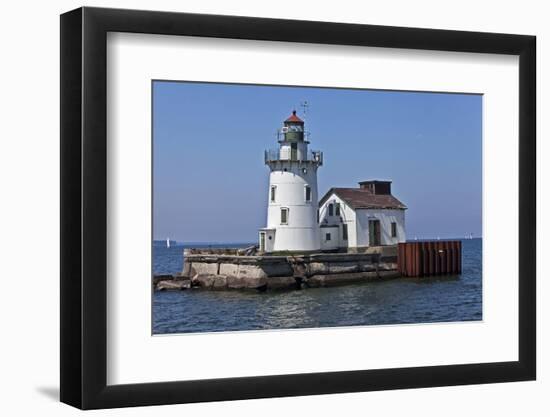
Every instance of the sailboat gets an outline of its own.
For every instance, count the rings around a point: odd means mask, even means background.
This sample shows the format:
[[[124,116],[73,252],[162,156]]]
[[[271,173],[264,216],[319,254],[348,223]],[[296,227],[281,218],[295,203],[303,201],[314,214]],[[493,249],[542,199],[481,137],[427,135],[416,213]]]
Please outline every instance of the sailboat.
[[[169,248],[170,248],[170,240],[168,237],[166,240],[166,247]]]

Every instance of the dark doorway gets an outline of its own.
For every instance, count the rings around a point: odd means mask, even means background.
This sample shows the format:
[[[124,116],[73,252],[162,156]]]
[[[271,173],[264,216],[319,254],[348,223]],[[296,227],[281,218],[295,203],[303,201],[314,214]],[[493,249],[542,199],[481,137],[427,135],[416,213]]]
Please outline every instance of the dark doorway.
[[[377,246],[381,245],[380,223],[380,221],[378,220],[369,220],[369,246]]]

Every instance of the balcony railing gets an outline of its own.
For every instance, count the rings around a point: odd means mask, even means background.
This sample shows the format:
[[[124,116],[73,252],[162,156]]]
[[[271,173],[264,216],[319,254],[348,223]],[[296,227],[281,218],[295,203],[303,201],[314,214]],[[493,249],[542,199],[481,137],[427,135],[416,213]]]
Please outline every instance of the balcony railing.
[[[278,149],[273,149],[269,150],[266,150],[264,157],[265,163],[281,161],[313,162],[315,162],[319,165],[322,165],[323,161],[323,153],[320,151],[308,151],[305,155],[297,150],[288,150],[282,151]]]

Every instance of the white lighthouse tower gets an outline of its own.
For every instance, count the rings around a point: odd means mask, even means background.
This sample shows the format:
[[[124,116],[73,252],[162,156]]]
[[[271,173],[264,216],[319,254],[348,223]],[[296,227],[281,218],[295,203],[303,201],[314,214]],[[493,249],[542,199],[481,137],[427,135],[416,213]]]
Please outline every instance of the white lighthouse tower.
[[[281,251],[315,251],[320,249],[320,231],[318,217],[317,168],[323,164],[323,153],[319,151],[308,151],[309,142],[304,128],[304,121],[293,111],[291,116],[284,121],[283,127],[279,131],[277,137],[279,145],[278,149],[265,151],[265,163],[270,167],[270,177],[268,195],[267,227],[259,230],[259,241],[260,251],[267,253]]]

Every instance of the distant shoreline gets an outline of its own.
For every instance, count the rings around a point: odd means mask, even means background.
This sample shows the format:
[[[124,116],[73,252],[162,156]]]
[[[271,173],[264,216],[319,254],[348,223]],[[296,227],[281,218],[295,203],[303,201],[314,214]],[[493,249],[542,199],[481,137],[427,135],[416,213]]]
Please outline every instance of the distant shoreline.
[[[215,247],[221,247],[225,246],[226,247],[230,245],[234,247],[243,247],[253,245],[257,242],[185,242],[174,240],[170,240],[171,245],[191,247],[193,246],[202,247],[206,247],[210,246]],[[166,246],[166,240],[153,240],[153,246]]]
[[[257,244],[257,242],[189,242],[185,242],[174,240],[170,240],[171,245],[175,246],[190,247],[229,247],[227,248],[235,247],[239,248],[241,247],[245,247]],[[459,238],[455,237],[440,237],[438,240],[437,237],[428,238],[427,236],[422,238],[414,239],[407,239],[407,242],[411,242],[434,241],[439,240],[443,241],[448,240],[482,240],[482,237],[475,237],[469,238],[463,237]],[[166,240],[153,240],[153,246],[166,247]]]

